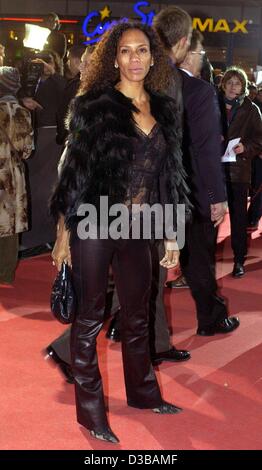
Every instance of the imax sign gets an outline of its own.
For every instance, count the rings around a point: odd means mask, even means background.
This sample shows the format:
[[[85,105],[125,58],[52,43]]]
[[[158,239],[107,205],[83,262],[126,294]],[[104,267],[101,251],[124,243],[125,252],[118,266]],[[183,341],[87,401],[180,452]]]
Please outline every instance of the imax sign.
[[[130,18],[124,17],[119,20],[110,20],[111,14],[110,8],[106,5],[101,11],[94,10],[89,13],[84,20],[82,28],[84,36],[87,38],[84,44],[94,44],[98,42],[106,31],[113,26],[119,23],[128,22]],[[216,21],[212,18],[207,18],[204,20],[200,18],[193,18],[193,29],[198,29],[202,32],[218,32],[235,33],[239,32],[244,33],[248,33],[246,27],[248,20],[239,21],[237,20],[233,20],[233,28],[226,19],[220,19]],[[153,19],[156,13],[152,9],[148,14],[143,11],[143,7],[150,7],[150,3],[147,1],[140,1],[134,4],[133,9],[136,17],[140,18],[142,24],[152,25]],[[95,28],[92,28],[92,21],[99,21]]]

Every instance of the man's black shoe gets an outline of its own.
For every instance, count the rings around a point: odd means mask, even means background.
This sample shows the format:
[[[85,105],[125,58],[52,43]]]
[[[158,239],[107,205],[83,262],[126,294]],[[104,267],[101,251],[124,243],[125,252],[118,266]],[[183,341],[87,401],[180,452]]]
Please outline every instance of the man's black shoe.
[[[247,230],[249,231],[253,231],[257,230],[259,225],[259,221],[251,221],[248,225]]]
[[[242,263],[238,263],[238,262],[234,264],[234,267],[232,272],[232,276],[236,278],[242,277],[245,273],[244,267]]]
[[[62,374],[68,383],[72,384],[74,383],[74,379],[72,371],[71,366],[60,358],[55,351],[51,346],[48,346],[45,351],[47,354],[47,359],[52,359],[55,364],[58,365],[59,368],[62,373]]]
[[[110,339],[110,340],[115,342],[119,342],[121,341],[120,326],[120,310],[118,310],[114,315],[109,325],[109,327],[106,334],[106,338]]]
[[[174,347],[173,346],[170,350],[158,353],[155,353],[153,357],[152,358],[152,364],[154,365],[158,365],[162,363],[163,361],[174,362],[180,362],[188,360],[192,357],[191,356],[189,352],[185,350],[179,350]]]
[[[197,330],[197,334],[203,336],[212,336],[215,334],[219,333],[224,334],[233,332],[240,324],[240,320],[236,317],[228,317],[218,322],[214,325],[203,327],[204,328],[199,327]]]

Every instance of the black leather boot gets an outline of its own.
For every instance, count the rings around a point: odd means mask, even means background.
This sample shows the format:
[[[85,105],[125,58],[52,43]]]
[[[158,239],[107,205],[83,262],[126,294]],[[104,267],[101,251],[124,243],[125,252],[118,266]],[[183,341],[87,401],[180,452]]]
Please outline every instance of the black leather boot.
[[[176,406],[165,401],[163,401],[163,402],[159,407],[152,409],[153,412],[161,414],[176,414],[182,411],[182,408]]]
[[[117,437],[110,428],[108,428],[106,429],[101,431],[91,430],[90,432],[91,436],[97,439],[113,443],[119,443],[119,439]]]

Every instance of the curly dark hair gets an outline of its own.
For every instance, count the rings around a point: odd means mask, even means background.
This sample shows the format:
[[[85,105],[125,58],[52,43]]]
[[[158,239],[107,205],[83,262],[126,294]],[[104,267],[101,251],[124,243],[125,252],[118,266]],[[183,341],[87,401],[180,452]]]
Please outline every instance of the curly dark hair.
[[[154,59],[154,65],[147,74],[144,84],[147,90],[155,92],[164,92],[168,87],[172,79],[172,68],[167,54],[163,48],[157,35],[150,27],[140,23],[130,22],[125,22],[115,26],[105,33],[92,54],[91,60],[88,66],[88,75],[82,80],[79,92],[80,95],[90,92],[97,94],[102,93],[108,86],[113,86],[119,82],[120,78],[120,71],[114,67],[118,43],[122,36],[126,31],[135,29],[144,33],[149,41],[151,54]]]

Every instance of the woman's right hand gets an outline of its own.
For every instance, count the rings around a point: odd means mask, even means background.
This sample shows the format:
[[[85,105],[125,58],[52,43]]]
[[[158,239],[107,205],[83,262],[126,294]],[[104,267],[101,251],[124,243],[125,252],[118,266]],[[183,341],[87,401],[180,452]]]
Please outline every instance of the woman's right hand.
[[[71,267],[72,267],[71,256],[69,242],[69,237],[58,237],[54,246],[52,253],[53,265],[54,263],[57,268],[60,272],[63,261],[67,264]]]

